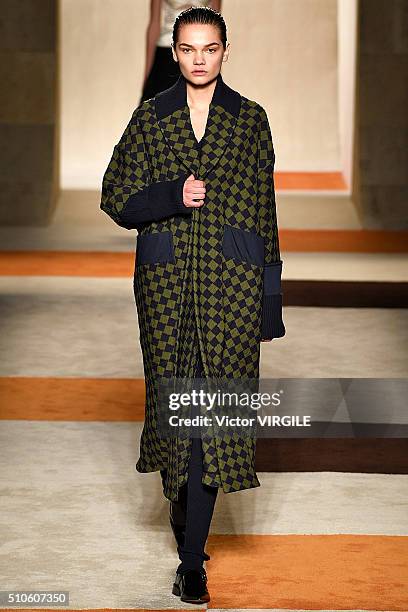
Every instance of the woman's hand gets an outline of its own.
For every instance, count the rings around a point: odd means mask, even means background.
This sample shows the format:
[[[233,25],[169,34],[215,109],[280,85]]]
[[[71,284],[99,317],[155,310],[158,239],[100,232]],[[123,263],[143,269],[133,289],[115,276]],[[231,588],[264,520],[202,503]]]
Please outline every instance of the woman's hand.
[[[206,190],[204,181],[198,180],[195,179],[192,173],[186,180],[184,184],[183,191],[183,202],[185,206],[190,207],[201,207],[204,203],[204,199]]]

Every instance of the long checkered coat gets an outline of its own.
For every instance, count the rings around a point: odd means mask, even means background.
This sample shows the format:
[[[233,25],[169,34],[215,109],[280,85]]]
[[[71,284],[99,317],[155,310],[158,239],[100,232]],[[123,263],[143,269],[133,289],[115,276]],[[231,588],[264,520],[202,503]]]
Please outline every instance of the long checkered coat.
[[[200,352],[205,377],[259,378],[260,339],[278,338],[286,334],[282,316],[281,269],[273,175],[275,156],[268,119],[264,108],[230,88],[219,73],[209,111],[205,134],[198,145],[192,128],[187,100],[186,81],[182,74],[172,87],[141,103],[135,110],[113,154],[103,178],[101,208],[121,227],[138,230],[134,284],[146,385],[146,413],[136,470],[143,473],[164,470],[163,493],[169,500],[177,500],[179,488],[187,481],[191,438],[160,438],[157,429],[157,380],[161,377],[191,377],[195,375]],[[255,470],[256,439],[236,434],[203,438],[203,483],[221,488],[227,493],[260,486]],[[183,184],[190,174],[206,183],[205,204],[199,208],[185,207],[182,196]]]

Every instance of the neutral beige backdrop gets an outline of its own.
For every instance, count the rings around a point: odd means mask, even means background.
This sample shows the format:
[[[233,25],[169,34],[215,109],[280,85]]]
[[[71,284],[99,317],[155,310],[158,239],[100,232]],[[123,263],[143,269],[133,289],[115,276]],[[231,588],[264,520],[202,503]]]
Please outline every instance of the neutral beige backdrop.
[[[223,78],[230,86],[263,105],[267,110],[274,140],[277,170],[321,171],[342,169],[344,155],[340,149],[338,99],[338,43],[337,0],[223,0],[223,14],[226,20],[231,51],[229,61],[222,66]],[[149,0],[61,0],[61,188],[98,189],[114,145],[118,140],[139,101],[144,60],[145,32],[148,16]]]

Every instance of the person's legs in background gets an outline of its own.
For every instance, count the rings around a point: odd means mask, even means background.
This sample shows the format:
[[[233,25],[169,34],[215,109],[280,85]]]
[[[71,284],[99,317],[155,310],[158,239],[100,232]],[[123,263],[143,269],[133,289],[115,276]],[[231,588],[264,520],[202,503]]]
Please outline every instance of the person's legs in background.
[[[173,61],[171,47],[164,47],[156,46],[153,63],[149,73],[144,84],[142,93],[138,104],[153,97],[158,93],[174,85],[181,73],[178,62]]]

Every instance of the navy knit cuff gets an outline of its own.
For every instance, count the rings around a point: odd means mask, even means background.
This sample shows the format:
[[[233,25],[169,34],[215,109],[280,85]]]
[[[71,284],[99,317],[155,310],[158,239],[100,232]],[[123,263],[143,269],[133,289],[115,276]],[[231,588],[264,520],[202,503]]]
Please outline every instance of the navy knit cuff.
[[[263,299],[262,324],[262,330],[261,335],[263,340],[269,340],[275,338],[283,337],[286,332],[282,316],[282,293],[277,294],[267,295],[264,294]]]
[[[262,339],[267,340],[284,336],[286,330],[283,322],[282,313],[282,304],[281,277],[283,261],[279,261],[264,265],[264,287],[263,300],[262,323]]]
[[[189,174],[185,173],[173,181],[162,181],[151,184],[135,194],[129,197],[120,215],[121,219],[121,223],[123,227],[137,227],[138,224],[154,221],[159,221],[165,218],[179,213],[190,214],[193,208],[186,207],[183,202],[183,185]]]
[[[183,190],[184,184],[189,175],[190,174],[184,174],[178,178],[174,183],[175,187],[174,188],[174,204],[176,213],[188,214],[192,214],[193,207],[188,207],[184,205],[183,198]]]
[[[270,264],[265,264],[264,269],[264,294],[266,295],[277,294],[281,292],[281,277],[283,261],[279,260],[278,262],[274,262]]]

